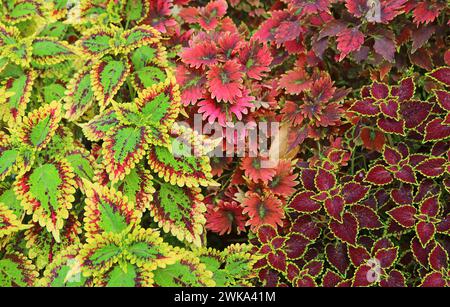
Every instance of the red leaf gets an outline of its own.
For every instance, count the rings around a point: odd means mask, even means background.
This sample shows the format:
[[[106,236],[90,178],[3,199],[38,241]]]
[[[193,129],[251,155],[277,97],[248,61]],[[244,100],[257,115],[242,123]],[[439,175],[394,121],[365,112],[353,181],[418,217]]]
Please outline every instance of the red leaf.
[[[279,81],[279,86],[285,89],[287,93],[292,94],[299,94],[304,91],[310,89],[313,83],[312,79],[310,77],[306,72],[306,71],[301,68],[297,68],[296,70],[288,71],[286,74],[282,75]]]
[[[329,226],[331,230],[335,236],[343,241],[352,245],[355,245],[358,231],[358,222],[356,218],[350,213],[345,213],[343,216],[343,223],[340,223],[334,220],[330,221]]]
[[[352,287],[365,287],[370,285],[375,282],[377,278],[376,274],[373,269],[369,266],[364,264],[357,268],[356,272],[354,274]]]
[[[376,165],[370,169],[366,176],[365,181],[378,185],[385,185],[391,183],[393,179],[390,173],[384,166],[380,165]]]
[[[394,119],[398,119],[400,106],[398,102],[392,99],[390,99],[386,101],[383,101],[379,104],[381,112],[385,115],[389,117]]]
[[[435,94],[439,103],[440,106],[447,111],[450,111],[450,92],[439,90],[435,90]]]
[[[446,159],[442,158],[430,158],[425,160],[418,165],[417,165],[415,169],[421,173],[423,175],[429,177],[437,177],[442,175],[445,171],[444,164],[446,163]]]
[[[412,187],[411,185],[408,185],[402,184],[399,189],[393,189],[391,192],[391,196],[394,201],[395,202],[400,205],[402,205],[411,204],[413,200]]]
[[[450,86],[450,67],[441,67],[436,69],[431,73],[429,75],[436,80],[448,86]]]
[[[286,270],[286,256],[283,251],[279,250],[268,254],[268,260],[269,264],[274,268],[282,272],[285,272]]]
[[[340,222],[342,222],[342,215],[344,208],[344,199],[340,196],[337,195],[330,198],[326,199],[324,203],[326,211],[331,217]]]
[[[376,214],[374,210],[369,207],[361,205],[353,205],[350,210],[356,217],[358,221],[361,228],[372,229],[380,228],[382,225],[377,214]]]
[[[380,281],[380,286],[385,287],[406,287],[405,283],[405,279],[403,275],[400,271],[395,270],[391,270],[393,271],[390,271],[388,276]]]
[[[429,263],[432,269],[436,271],[448,270],[448,255],[444,248],[439,244],[437,244],[431,252],[429,256]]]
[[[339,61],[342,61],[350,52],[354,51],[359,50],[361,46],[364,42],[364,35],[356,28],[346,28],[337,34],[337,49],[342,52],[339,57]]]
[[[341,194],[344,199],[346,204],[353,204],[358,202],[365,198],[370,188],[362,185],[362,184],[355,182],[349,182],[344,184],[341,190]]]
[[[417,212],[417,209],[412,206],[408,205],[403,205],[405,206],[400,206],[393,209],[387,212],[396,222],[404,227],[405,227],[409,228],[414,226],[416,222],[416,220],[414,216]]]
[[[294,233],[289,235],[289,239],[286,240],[284,250],[286,254],[289,259],[297,259],[301,257],[304,253],[306,251],[307,245],[311,242],[301,234]]]
[[[439,272],[432,272],[425,276],[425,277],[422,281],[421,287],[444,287],[446,286],[446,282],[443,275]]]
[[[425,141],[432,141],[444,139],[450,136],[450,126],[442,124],[442,119],[438,118],[428,122],[428,123],[425,129]]]
[[[298,217],[293,223],[291,230],[293,232],[297,232],[302,234],[310,240],[312,241],[316,240],[319,236],[321,231],[317,224],[313,220],[311,216],[309,215],[305,215]]]
[[[371,256],[365,248],[361,246],[355,247],[350,246],[349,249],[349,256],[352,262],[352,263],[355,267],[359,267],[361,265],[366,263],[371,257]]]
[[[277,232],[275,228],[273,226],[269,225],[261,225],[258,229],[258,231],[257,235],[260,242],[264,244],[270,242],[273,238],[277,236]]]
[[[303,276],[302,276],[297,279],[295,284],[297,288],[298,287],[316,287],[317,285],[313,278],[311,276],[307,275]]]
[[[310,198],[314,195],[314,193],[309,191],[304,191],[306,192],[301,192],[299,193],[290,201],[289,206],[295,210],[301,212],[314,212],[320,209],[321,205],[315,201]]]
[[[422,246],[426,246],[431,239],[433,238],[436,231],[434,224],[422,221],[419,221],[416,226],[416,232],[420,242]]]
[[[397,96],[398,97],[400,101],[408,100],[412,98],[414,94],[415,88],[415,86],[412,77],[407,77],[409,78],[404,79],[401,81],[399,86],[391,90],[393,96]]]
[[[431,242],[424,247],[421,244],[417,238],[413,238],[411,242],[411,252],[412,250],[414,256],[417,260],[422,266],[427,267],[428,265],[428,257],[435,244],[434,242]]]
[[[420,206],[419,211],[420,209],[420,213],[424,214],[430,217],[436,217],[439,212],[439,203],[438,196],[432,196],[430,197],[425,199]]]
[[[349,259],[347,253],[347,248],[345,244],[338,242],[334,244],[328,244],[325,249],[328,262],[338,270],[341,274],[345,274],[350,264]]]
[[[414,53],[426,43],[433,34],[434,34],[435,30],[434,26],[423,26],[417,30],[413,31],[412,36],[412,42],[413,40],[411,53]]]
[[[414,9],[413,16],[414,23],[418,24],[423,23],[428,24],[426,23],[432,22],[439,16],[440,12],[444,7],[444,5],[443,4],[435,3],[431,3],[428,1],[422,1],[424,2],[419,2],[415,7]]]
[[[319,169],[316,174],[315,179],[315,184],[318,190],[323,191],[328,191],[335,187],[336,181],[336,179],[334,175],[330,172],[324,169]]]
[[[382,268],[387,268],[391,267],[394,263],[397,257],[397,253],[398,247],[391,247],[393,248],[382,249],[378,250],[375,254],[375,258],[380,261],[380,264]]]
[[[395,134],[404,135],[404,128],[405,122],[402,120],[398,121],[390,118],[379,118],[377,121],[377,126],[383,131],[387,133],[391,133]]]
[[[412,167],[408,165],[404,165],[394,174],[395,178],[399,179],[400,181],[413,184],[417,183],[417,182],[414,171]]]

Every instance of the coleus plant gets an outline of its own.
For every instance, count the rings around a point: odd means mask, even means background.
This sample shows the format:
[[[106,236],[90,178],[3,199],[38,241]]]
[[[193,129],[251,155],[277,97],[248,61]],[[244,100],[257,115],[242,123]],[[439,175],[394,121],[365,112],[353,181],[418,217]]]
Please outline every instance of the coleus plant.
[[[436,0],[318,0],[314,1],[282,0],[211,0],[106,0],[1,0],[0,15],[0,286],[293,286],[297,287],[404,286],[449,286],[450,218],[449,200],[450,76],[450,53],[447,45],[449,7]],[[267,137],[277,137],[279,146],[268,144],[268,155],[254,155],[250,148],[243,150],[244,157],[211,157],[215,145],[226,154],[249,135],[228,135],[225,128],[243,123],[250,127],[273,122],[281,124],[278,134],[269,131]],[[222,140],[212,140],[193,128],[198,114],[204,123],[217,124],[224,132]],[[280,154],[277,162],[269,161],[275,150]]]

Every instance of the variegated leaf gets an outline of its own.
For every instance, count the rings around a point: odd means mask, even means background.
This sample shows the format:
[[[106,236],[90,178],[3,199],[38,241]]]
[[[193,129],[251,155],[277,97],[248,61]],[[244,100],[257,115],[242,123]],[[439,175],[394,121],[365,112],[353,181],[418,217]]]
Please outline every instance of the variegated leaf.
[[[106,137],[106,133],[116,126],[119,122],[115,110],[111,108],[107,110],[96,116],[86,124],[81,124],[82,129],[84,134],[88,140],[93,141],[98,141],[103,139]]]
[[[115,60],[111,58],[103,59],[93,66],[91,73],[92,86],[94,91],[95,96],[99,102],[101,111],[108,105],[117,93],[129,74],[130,66],[127,61],[121,60]]]
[[[206,210],[201,193],[199,188],[180,187],[166,183],[162,183],[158,188],[154,196],[154,201],[150,203],[150,211],[153,218],[165,232],[170,232],[181,241],[185,240],[199,246],[201,245],[201,234],[203,233],[206,220],[203,214]]]
[[[13,211],[8,208],[4,203],[0,203],[0,237],[6,236],[21,230],[26,229],[30,227],[29,225],[24,225],[19,221],[17,216],[15,215]]]
[[[91,106],[94,99],[94,93],[91,86],[91,75],[89,69],[85,69],[76,74],[70,82],[68,86],[68,90],[65,97],[65,103],[64,107],[66,111],[65,116],[69,121],[75,121],[87,111]]]
[[[121,39],[123,42],[122,48],[124,53],[128,53],[134,49],[144,45],[153,44],[159,42],[161,38],[160,32],[150,26],[146,25],[141,25],[143,26],[138,26],[131,29],[123,32],[121,36]]]
[[[68,218],[70,209],[74,200],[75,187],[74,174],[72,168],[66,160],[62,159],[57,161],[45,163],[25,173],[18,177],[15,183],[15,191],[22,204],[27,211],[27,214],[33,214],[33,222],[38,222],[42,227],[46,227],[48,231],[52,233],[56,241],[60,243],[60,235],[59,230],[64,226],[64,221]]]
[[[123,179],[130,171],[143,157],[148,146],[148,131],[146,127],[118,126],[110,131],[107,135],[103,144],[102,152],[105,166],[111,181],[115,182]]]
[[[85,32],[85,34],[77,43],[80,48],[81,48],[82,52],[89,56],[98,57],[110,51],[111,47],[111,42],[115,35],[115,31],[111,29],[100,27],[95,27]]]
[[[21,143],[33,149],[40,150],[47,146],[58,127],[61,117],[61,103],[53,102],[43,106],[35,110],[22,119],[15,132]]]
[[[17,253],[9,253],[4,255],[0,261],[0,287],[28,287],[33,286],[38,277],[38,273],[35,267],[30,260],[20,253],[16,252]]]
[[[128,200],[121,192],[117,191],[113,188],[104,187],[96,183],[94,184],[85,181],[86,197],[85,202],[86,202],[84,222],[84,226],[88,240],[92,240],[96,235],[104,233],[112,233],[119,234],[126,230],[131,226],[136,224],[142,213],[134,209],[132,205]]]

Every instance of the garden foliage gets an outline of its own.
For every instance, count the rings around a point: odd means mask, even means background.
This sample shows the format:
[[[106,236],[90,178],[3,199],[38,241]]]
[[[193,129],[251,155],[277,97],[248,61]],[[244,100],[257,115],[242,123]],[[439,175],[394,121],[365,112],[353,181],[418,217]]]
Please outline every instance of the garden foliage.
[[[211,0],[0,0],[0,286],[383,286],[450,286],[450,97],[449,2],[437,0]],[[257,155],[248,147],[238,156],[225,155],[249,136],[245,134],[228,134],[226,128],[241,123],[253,128],[262,123],[280,123],[279,132],[269,131],[267,136],[279,141]],[[202,124],[216,124],[223,133],[221,140],[194,129],[195,116],[200,116]],[[276,150],[280,158],[267,167],[270,158]],[[219,149],[223,157],[211,154]]]

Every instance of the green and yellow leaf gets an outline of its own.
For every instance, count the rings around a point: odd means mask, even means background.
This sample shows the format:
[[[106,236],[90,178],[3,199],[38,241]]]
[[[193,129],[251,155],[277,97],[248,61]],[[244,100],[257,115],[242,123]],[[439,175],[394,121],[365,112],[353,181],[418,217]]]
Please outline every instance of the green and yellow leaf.
[[[87,111],[91,106],[94,99],[94,93],[91,86],[91,75],[89,69],[85,69],[76,74],[70,82],[64,99],[65,103],[64,107],[66,111],[65,116],[69,121],[75,121]]]
[[[33,286],[38,277],[38,273],[35,267],[29,259],[23,255],[17,252],[13,253],[5,254],[0,261],[0,287],[28,287]]]
[[[30,227],[29,225],[23,225],[19,220],[12,210],[9,209],[4,203],[0,203],[0,237],[1,237],[26,229]]]
[[[115,127],[119,122],[117,118],[117,114],[113,108],[107,110],[96,116],[86,124],[79,124],[82,128],[84,134],[88,140],[93,141],[99,141],[105,138],[108,131]]]

